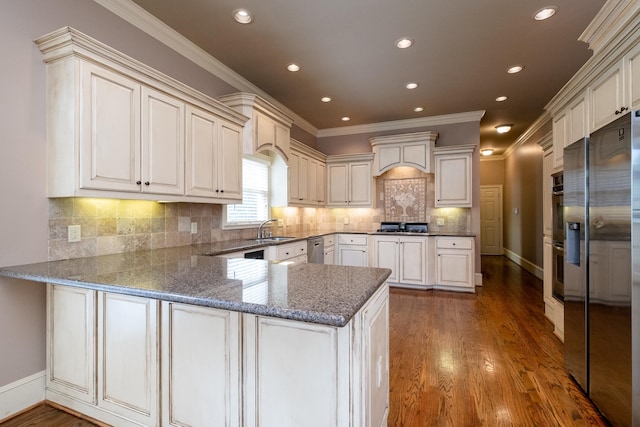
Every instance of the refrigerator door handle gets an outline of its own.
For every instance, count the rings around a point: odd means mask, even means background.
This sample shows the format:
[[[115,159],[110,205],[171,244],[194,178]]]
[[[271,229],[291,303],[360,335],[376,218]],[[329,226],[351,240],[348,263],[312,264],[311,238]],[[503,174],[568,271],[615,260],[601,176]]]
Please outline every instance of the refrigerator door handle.
[[[566,239],[565,256],[566,262],[580,267],[580,236],[581,224],[578,222],[566,222]]]

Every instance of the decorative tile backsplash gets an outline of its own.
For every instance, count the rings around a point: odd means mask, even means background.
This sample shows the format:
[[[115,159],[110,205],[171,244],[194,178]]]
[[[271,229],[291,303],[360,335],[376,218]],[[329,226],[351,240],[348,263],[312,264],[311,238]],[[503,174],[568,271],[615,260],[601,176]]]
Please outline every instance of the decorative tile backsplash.
[[[390,179],[384,180],[384,216],[386,221],[407,222],[423,222],[426,217],[426,190],[427,184],[425,178],[409,178],[407,179]]]

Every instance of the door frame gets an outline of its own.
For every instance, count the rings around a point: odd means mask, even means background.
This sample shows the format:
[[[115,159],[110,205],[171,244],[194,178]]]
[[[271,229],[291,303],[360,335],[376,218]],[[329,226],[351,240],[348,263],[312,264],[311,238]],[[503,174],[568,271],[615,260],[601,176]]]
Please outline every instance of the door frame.
[[[504,255],[504,242],[503,238],[504,230],[503,197],[503,184],[497,185],[480,185],[480,194],[482,194],[482,189],[493,188],[497,189],[499,196],[499,221],[500,225],[499,230],[499,243],[500,249],[498,254],[486,254],[489,255]],[[480,205],[480,239],[482,239],[482,225],[483,220],[482,215],[482,198],[481,196]],[[482,252],[482,240],[480,242],[480,247],[481,255],[485,255]]]

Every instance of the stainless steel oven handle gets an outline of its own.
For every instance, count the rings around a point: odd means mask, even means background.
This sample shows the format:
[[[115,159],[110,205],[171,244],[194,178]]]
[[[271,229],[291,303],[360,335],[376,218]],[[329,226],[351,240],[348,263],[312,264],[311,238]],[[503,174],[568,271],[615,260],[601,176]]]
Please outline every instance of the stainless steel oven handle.
[[[564,246],[563,246],[556,244],[552,244],[552,247],[557,250],[563,252],[564,252]]]

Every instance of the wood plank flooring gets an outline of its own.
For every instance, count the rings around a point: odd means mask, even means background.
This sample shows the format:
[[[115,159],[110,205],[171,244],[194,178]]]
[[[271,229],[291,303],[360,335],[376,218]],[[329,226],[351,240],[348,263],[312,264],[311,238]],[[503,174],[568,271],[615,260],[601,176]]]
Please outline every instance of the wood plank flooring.
[[[504,257],[491,256],[482,258],[483,284],[476,295],[437,291],[416,291],[392,289],[390,300],[390,400],[389,427],[456,426],[607,426],[595,409],[566,374],[563,365],[563,344],[554,336],[551,324],[543,317],[542,282]],[[42,405],[0,425],[4,427],[49,426],[95,427],[95,425],[46,405]]]
[[[389,426],[407,427],[430,426],[606,426],[598,413],[564,371],[563,344],[554,336],[552,325],[544,317],[544,312],[541,281],[503,256],[482,257],[483,287],[477,289],[477,295],[437,291],[429,292],[392,290],[390,302],[390,406]]]

